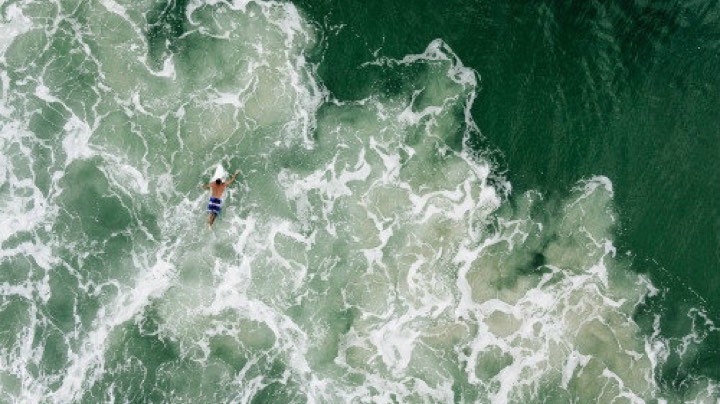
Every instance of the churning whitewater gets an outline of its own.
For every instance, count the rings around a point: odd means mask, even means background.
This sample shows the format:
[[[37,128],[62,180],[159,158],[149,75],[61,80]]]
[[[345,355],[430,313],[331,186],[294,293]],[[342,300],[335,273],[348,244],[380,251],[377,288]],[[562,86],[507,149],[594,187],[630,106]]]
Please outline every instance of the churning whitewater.
[[[692,374],[679,389],[659,382],[658,370],[669,357],[690,358],[714,327],[699,308],[691,311],[692,327],[677,341],[659,336],[660,312],[649,332],[638,325],[634,314],[648,299],[661,293],[613,245],[616,218],[611,180],[600,175],[582,181],[563,198],[546,199],[536,191],[510,197],[511,187],[496,170],[491,152],[471,143],[480,136],[469,112],[478,90],[477,73],[464,66],[443,40],[432,41],[424,52],[398,60],[380,57],[364,66],[381,71],[392,84],[386,91],[352,103],[337,100],[323,88],[305,55],[316,50],[323,33],[289,3],[241,1],[138,2],[104,0],[0,3],[0,325],[0,402],[578,402],[715,401],[720,393],[717,382]],[[237,188],[231,189],[213,232],[204,228],[206,197],[197,185],[208,179],[217,161],[242,172]]]

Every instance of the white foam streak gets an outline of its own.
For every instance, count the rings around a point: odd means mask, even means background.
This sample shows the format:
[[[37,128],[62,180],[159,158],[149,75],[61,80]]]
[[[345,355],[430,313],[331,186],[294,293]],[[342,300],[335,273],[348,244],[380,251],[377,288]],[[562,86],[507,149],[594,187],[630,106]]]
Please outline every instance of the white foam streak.
[[[586,366],[589,362],[592,356],[586,355],[582,355],[574,349],[570,354],[565,363],[562,374],[562,387],[567,390],[568,384],[570,380],[576,372],[582,372],[582,368]]]
[[[88,124],[82,121],[73,115],[66,123],[63,128],[66,132],[66,135],[62,143],[67,156],[66,165],[70,164],[74,160],[88,158],[94,154],[89,144],[92,131]]]
[[[503,206],[511,184],[493,174],[493,166],[467,144],[480,132],[470,116],[479,78],[442,40],[433,40],[423,52],[398,59],[380,58],[367,64],[395,70],[422,63],[428,75],[417,78],[400,95],[345,102],[331,98],[306,55],[317,34],[290,2],[191,0],[185,11],[189,29],[179,40],[210,37],[218,51],[236,52],[243,68],[232,71],[211,61],[186,66],[182,56],[166,56],[159,72],[150,67],[145,29],[132,20],[139,13],[111,0],[103,0],[91,12],[108,13],[128,37],[132,78],[113,70],[118,60],[94,25],[92,47],[78,21],[71,22],[73,49],[101,72],[91,88],[95,102],[73,112],[77,94],[63,94],[44,76],[25,81],[36,86],[22,97],[63,111],[59,143],[47,146],[21,122],[0,122],[0,246],[0,262],[25,259],[33,272],[24,280],[0,283],[0,297],[26,303],[28,320],[11,351],[1,346],[0,365],[22,381],[17,400],[32,402],[67,402],[97,399],[120,400],[123,379],[133,357],[118,365],[112,359],[131,343],[116,338],[132,320],[150,319],[157,324],[157,337],[179,355],[157,369],[156,391],[178,371],[201,369],[202,383],[231,392],[217,400],[249,402],[272,386],[309,402],[440,402],[471,400],[494,402],[540,401],[546,386],[572,400],[587,400],[584,389],[600,386],[597,397],[638,402],[661,397],[655,374],[671,355],[688,355],[715,327],[702,312],[690,312],[693,332],[672,344],[661,336],[659,315],[652,335],[644,338],[632,318],[636,306],[661,292],[646,278],[627,271],[612,242],[614,217],[612,181],[600,175],[581,182],[548,213],[539,194],[530,192]],[[111,234],[98,241],[81,226],[72,230],[91,240],[65,263],[57,251],[82,247],[53,228],[60,211],[71,209],[60,186],[71,164],[98,170],[105,176],[98,192],[115,199],[134,224],[124,229],[99,229]],[[37,333],[53,320],[38,311],[54,298],[49,275],[65,269],[78,283],[72,306],[72,330],[63,334],[68,362],[51,376],[28,370],[42,363],[44,342],[32,345]],[[207,232],[198,214],[208,199],[188,190],[193,167],[222,159],[242,166],[246,180],[239,192],[230,191],[215,229]],[[82,262],[102,255],[96,251],[117,236],[135,237],[128,252],[112,250],[119,271],[108,274],[85,273]],[[19,36],[28,20],[17,5],[10,5],[0,35]],[[34,170],[33,147],[48,147],[51,171],[42,187]],[[12,96],[10,75],[0,71],[3,89],[0,116],[6,119],[24,104],[4,105]],[[95,317],[81,320],[78,295],[90,295],[99,308]],[[193,401],[193,387],[174,385],[164,398]],[[139,143],[122,144],[124,133]],[[79,221],[98,218],[81,211]],[[202,26],[212,16],[218,27]],[[9,45],[0,38],[0,56]],[[537,222],[538,210],[550,216]],[[710,382],[707,395],[718,394]],[[91,387],[103,392],[90,398]],[[102,300],[107,289],[116,293]]]
[[[162,250],[156,253],[156,263],[149,265],[144,259],[137,257],[139,265],[148,265],[144,271],[129,290],[120,292],[114,302],[99,311],[92,330],[83,339],[83,343],[78,352],[69,352],[69,365],[61,386],[51,396],[54,402],[68,402],[77,400],[82,397],[87,387],[91,386],[103,374],[105,352],[110,342],[111,333],[119,326],[140,314],[146,305],[154,298],[159,298],[170,285],[174,268],[172,264],[165,260],[163,256],[166,253]]]
[[[327,224],[327,231],[331,234],[335,234],[334,226],[331,220],[327,220],[329,214],[333,211],[335,203],[340,197],[353,195],[350,183],[364,181],[368,178],[371,169],[365,158],[365,150],[361,149],[355,166],[349,169],[345,167],[337,174],[338,155],[326,166],[303,178],[286,170],[282,170],[278,176],[278,181],[283,187],[286,197],[296,203],[298,217],[308,220],[309,211],[308,193],[318,192],[323,203],[322,212]]]
[[[368,62],[362,65],[391,65],[402,64],[406,65],[419,62],[434,61],[448,61],[452,62],[450,67],[447,72],[448,77],[455,82],[471,88],[476,87],[477,83],[476,73],[473,69],[465,67],[457,56],[443,40],[439,39],[434,39],[427,47],[423,53],[407,55],[399,60],[390,58],[382,57],[372,62]]]
[[[0,63],[4,60],[5,53],[8,48],[17,37],[30,30],[33,26],[31,20],[23,14],[22,9],[16,4],[9,4],[4,10],[3,20],[0,20]],[[2,89],[7,89],[4,85]]]

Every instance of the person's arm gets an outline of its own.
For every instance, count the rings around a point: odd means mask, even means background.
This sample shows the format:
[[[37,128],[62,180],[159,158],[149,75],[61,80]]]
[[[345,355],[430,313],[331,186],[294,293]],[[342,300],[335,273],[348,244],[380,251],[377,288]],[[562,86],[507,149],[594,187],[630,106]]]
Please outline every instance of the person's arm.
[[[235,172],[235,173],[232,177],[227,183],[228,186],[232,184],[235,180],[237,176],[240,172],[240,170],[239,170]]]
[[[202,189],[205,189],[210,188],[210,184],[204,184],[200,185],[201,190]]]

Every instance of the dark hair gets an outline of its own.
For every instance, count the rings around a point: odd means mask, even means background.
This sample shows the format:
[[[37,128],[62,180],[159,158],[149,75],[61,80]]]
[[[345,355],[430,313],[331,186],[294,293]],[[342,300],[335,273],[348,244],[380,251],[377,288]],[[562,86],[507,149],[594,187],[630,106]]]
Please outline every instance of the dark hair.
[[[222,184],[222,180],[219,178],[217,178],[215,182],[218,186],[219,185]]]

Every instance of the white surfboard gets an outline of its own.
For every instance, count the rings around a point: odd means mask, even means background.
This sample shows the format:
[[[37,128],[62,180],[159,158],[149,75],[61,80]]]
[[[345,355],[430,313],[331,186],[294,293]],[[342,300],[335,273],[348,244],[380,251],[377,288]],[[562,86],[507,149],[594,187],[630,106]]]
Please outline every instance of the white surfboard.
[[[214,181],[219,178],[223,181],[225,181],[225,177],[227,177],[227,173],[220,163],[219,165],[218,163],[216,170],[212,177],[212,181]]]

